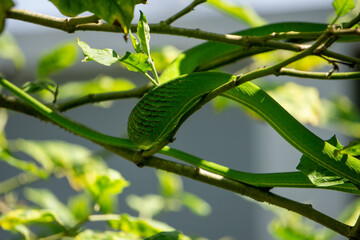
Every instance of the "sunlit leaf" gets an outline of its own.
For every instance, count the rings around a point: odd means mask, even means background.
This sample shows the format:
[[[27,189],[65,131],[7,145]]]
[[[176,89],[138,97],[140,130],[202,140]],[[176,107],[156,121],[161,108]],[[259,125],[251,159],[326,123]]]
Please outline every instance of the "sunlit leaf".
[[[92,210],[91,208],[92,208],[91,204],[92,204],[91,200],[88,195],[84,194],[79,194],[74,196],[73,196],[69,199],[68,204],[68,206],[72,213],[76,219],[81,221],[87,218],[89,214],[90,214]]]
[[[71,238],[71,240],[139,240],[142,238],[132,235],[134,234],[128,234],[124,232],[112,231],[105,231],[101,232],[89,229],[86,230],[78,234],[75,238]]]
[[[21,160],[11,155],[6,149],[1,149],[0,147],[0,161],[3,161],[12,166],[25,172],[28,172],[34,175],[39,177],[44,178],[48,177],[48,173],[43,169],[36,165],[35,163],[28,161]]]
[[[82,48],[85,57],[83,61],[95,61],[99,63],[104,65],[109,66],[114,63],[119,61],[125,65],[129,71],[132,71],[145,73],[149,70],[151,70],[151,66],[150,64],[148,55],[141,53],[134,53],[126,52],[124,56],[120,58],[114,50],[110,49],[98,49],[92,48],[88,45],[82,41],[78,41],[79,46]]]
[[[77,223],[74,216],[67,206],[62,203],[53,193],[46,189],[42,189],[26,188],[24,191],[25,197],[30,201],[36,204],[42,208],[44,209],[51,210],[51,211],[56,213],[58,217],[59,220],[61,220],[62,225],[70,227]]]
[[[106,169],[102,171],[95,171],[90,174],[85,173],[85,180],[87,185],[87,189],[89,190],[92,195],[94,199],[99,205],[102,211],[106,213],[112,212],[116,206],[116,200],[115,196],[121,193],[125,187],[129,186],[129,182],[124,179],[119,172],[113,169]]]
[[[64,15],[73,17],[77,15],[86,11],[92,12],[98,17],[113,25],[120,25],[124,31],[125,34],[127,34],[130,28],[134,10],[135,4],[139,3],[143,3],[145,1],[127,0],[65,0],[50,0],[60,11]]]
[[[116,52],[112,49],[107,49],[109,48],[104,49],[100,49],[92,48],[87,44],[85,42],[78,40],[78,44],[81,48],[83,52],[84,56],[84,60],[83,61],[87,62],[91,61],[95,61],[106,66],[109,66],[118,61],[119,61],[119,57]]]
[[[316,229],[311,223],[307,221],[299,215],[279,208],[273,209],[276,213],[277,217],[273,219],[270,223],[268,227],[270,233],[275,239],[284,240],[292,239],[295,240],[317,240],[321,239],[325,240],[324,236],[324,232],[320,229]]]
[[[111,219],[110,224],[112,228],[135,234],[135,235],[143,237],[150,237],[160,232],[169,231],[174,231],[174,229],[166,224],[164,223],[149,219],[145,219],[132,217],[126,214],[122,214],[120,219],[118,220],[112,220]]]
[[[2,33],[4,28],[5,23],[6,13],[10,8],[14,6],[14,4],[12,0],[3,0],[1,1],[0,2],[0,33]]]
[[[4,214],[0,217],[0,226],[5,230],[16,230],[16,226],[21,225],[33,223],[48,223],[55,222],[56,218],[53,211],[48,210],[44,210],[27,208],[25,209],[19,209],[13,210]]]
[[[321,121],[322,103],[317,89],[313,87],[309,87],[303,86],[290,82],[280,85],[266,91],[277,101],[290,113],[298,120],[304,124],[311,124],[317,126]]]
[[[25,63],[25,57],[15,40],[10,34],[2,34],[0,37],[0,56],[1,58],[10,59],[14,64],[16,69],[19,70],[24,67]]]
[[[0,151],[1,151],[7,148],[8,143],[7,142],[6,136],[4,131],[6,124],[8,120],[8,115],[6,110],[4,109],[0,109]]]
[[[267,23],[267,21],[257,14],[255,10],[250,6],[240,6],[230,2],[231,1],[225,0],[207,0],[207,2],[219,10],[239,20],[243,21],[249,25],[254,27],[263,25]]]
[[[350,12],[355,6],[354,0],[334,0],[332,4],[334,8],[335,14],[340,17]]]
[[[151,70],[151,66],[148,60],[149,59],[148,55],[147,55],[143,53],[134,53],[126,52],[126,53],[120,60],[127,68],[129,71],[133,71],[138,72],[145,73],[150,70]]]
[[[131,41],[135,51],[138,53],[142,52],[141,44],[137,41],[136,37],[131,33],[130,32]]]
[[[56,167],[64,169],[64,170],[69,169],[76,170],[77,166],[82,166],[86,164],[92,165],[90,164],[95,161],[99,161],[99,157],[93,156],[91,151],[79,145],[71,144],[66,142],[60,141],[41,141],[19,140],[15,140],[16,150],[27,154],[42,165],[46,170],[52,171]]]
[[[162,232],[148,238],[147,238],[143,240],[178,240],[179,238],[179,232],[175,231],[170,231],[172,232]]]
[[[102,75],[91,80],[85,81],[68,82],[59,86],[58,87],[58,92],[57,101],[65,99],[78,97],[90,94],[104,93],[107,92],[124,91],[129,90],[135,88],[135,84],[128,80],[123,78],[114,78],[110,76]],[[53,99],[53,95],[46,91],[42,91],[40,96],[46,101],[50,101]]]
[[[163,47],[155,49],[153,48],[151,52],[151,56],[156,66],[157,71],[160,72],[168,66],[172,61],[178,57],[181,52],[180,50],[172,46],[163,46]]]
[[[357,141],[353,141],[349,143],[350,144],[346,146],[341,150],[339,151],[343,154],[347,154],[355,156],[359,156],[360,154],[360,140],[355,140]]]
[[[182,203],[186,206],[195,214],[201,216],[208,216],[211,212],[211,206],[204,200],[193,194],[189,193],[184,193],[182,197]]]
[[[182,181],[180,177],[179,176],[172,173],[167,172],[163,171],[157,171],[157,175],[159,183],[160,189],[160,193],[167,197],[176,196],[180,195],[181,194],[183,190]]]
[[[335,96],[331,98],[323,100],[323,109],[322,107],[323,113],[322,124],[326,127],[330,128],[335,129],[349,136],[360,138],[360,110],[348,97],[344,96]]]
[[[256,66],[268,66],[274,64],[290,57],[294,55],[294,53],[287,51],[279,50],[277,51],[267,52],[255,55],[253,58],[256,64]],[[308,71],[312,71],[320,69],[328,65],[328,62],[321,58],[317,56],[308,56],[288,65],[289,68],[293,68],[299,70]]]
[[[78,55],[78,50],[75,43],[71,42],[66,42],[68,43],[63,43],[48,51],[43,54],[40,59],[38,65],[38,74],[40,78],[44,78],[59,72],[62,70],[67,68],[73,65],[77,59]]]
[[[140,17],[137,28],[137,35],[139,38],[143,53],[150,57],[150,44],[149,46],[150,38],[150,29],[146,18],[144,14],[140,11]]]
[[[156,215],[163,211],[164,211],[166,202],[164,198],[158,195],[150,194],[140,197],[132,194],[127,196],[126,201],[129,207],[138,212],[140,217],[141,216],[148,218],[151,218]]]
[[[342,184],[348,181],[345,179],[344,178],[337,175],[323,167],[319,165],[306,156],[304,155],[303,155],[297,168],[299,170],[306,175],[313,184],[317,186],[330,186]],[[337,139],[335,135],[331,138],[327,142],[336,147],[336,148],[340,150],[343,148]]]

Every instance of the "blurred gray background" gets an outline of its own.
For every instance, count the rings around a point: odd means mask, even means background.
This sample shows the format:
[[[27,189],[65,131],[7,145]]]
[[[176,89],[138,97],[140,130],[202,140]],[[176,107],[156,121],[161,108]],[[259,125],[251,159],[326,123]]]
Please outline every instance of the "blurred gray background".
[[[209,160],[240,170],[257,172],[288,171],[294,170],[301,155],[268,126],[260,122],[254,121],[238,109],[230,108],[218,115],[209,104],[190,118],[179,131],[172,146]],[[184,178],[184,187],[186,191],[194,193],[207,200],[212,207],[212,214],[205,218],[192,215],[189,210],[167,214],[162,220],[188,235],[204,236],[210,239],[219,239],[228,235],[236,239],[255,239],[259,240],[272,239],[267,232],[267,225],[274,215],[253,202],[244,199],[236,194]],[[18,21],[9,20],[5,29],[13,34],[25,55],[27,63],[26,67],[20,74],[15,72],[10,62],[0,61],[0,71],[6,76],[11,76],[17,85],[33,79],[35,66],[39,57],[45,50],[65,41],[74,41],[79,38],[95,48],[113,48],[120,53],[132,48],[130,44],[123,41],[122,34],[91,32],[78,32],[70,34]],[[331,10],[331,0],[313,1],[258,1],[248,1],[268,22],[289,21],[327,22]],[[98,108],[88,105],[66,113],[69,116],[104,133],[126,135],[127,118],[136,100],[118,101],[109,109]],[[27,139],[59,139],[80,144],[95,150],[101,148],[49,124],[20,114],[11,114],[6,130],[8,139],[22,138]],[[126,195],[131,193],[142,195],[157,192],[157,181],[153,169],[147,168],[140,169],[122,158],[114,156],[107,164],[120,171],[131,184],[119,198],[119,211],[136,214],[128,209],[124,200]],[[209,6],[202,5],[187,16],[174,23],[174,25],[222,33],[232,32],[247,27],[239,22],[217,12]],[[311,203],[317,209],[335,217],[350,199],[350,195],[327,191],[275,189],[276,192],[298,201]],[[102,74],[128,78],[139,84],[144,83],[146,79],[140,74],[127,72],[117,67],[107,67],[94,63],[83,63],[79,62],[76,66],[65,71],[55,77],[57,82],[87,80]],[[156,23],[167,18],[187,5],[191,1],[181,0],[172,1],[160,0],[149,0],[149,4],[138,6],[144,13],[150,23]],[[186,38],[152,34],[151,39],[151,47],[166,45],[172,45],[182,50],[188,49],[202,41]],[[335,92],[344,92],[351,96],[351,83],[325,82],[307,80],[297,82],[320,87],[321,96],[326,96]],[[17,0],[17,8],[24,8],[46,14],[59,16],[58,11],[46,0]],[[64,202],[73,193],[64,179],[52,178],[50,182],[34,183],[32,187],[51,187]],[[15,170],[0,162],[0,181],[16,174]],[[321,138],[328,139],[335,133],[320,129],[313,129]],[[228,69],[239,70],[242,62],[230,65]],[[0,239],[6,239],[10,237],[0,230]],[[338,134],[341,141],[346,144],[349,140]],[[344,49],[341,51],[351,51],[351,49]],[[135,15],[134,22],[139,17]]]

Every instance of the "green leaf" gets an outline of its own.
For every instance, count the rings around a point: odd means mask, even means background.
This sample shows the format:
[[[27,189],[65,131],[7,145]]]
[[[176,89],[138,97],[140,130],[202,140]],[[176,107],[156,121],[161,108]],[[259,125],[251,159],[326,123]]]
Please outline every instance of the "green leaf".
[[[195,195],[190,193],[184,193],[182,197],[182,203],[186,206],[195,214],[201,216],[208,216],[211,212],[211,207],[207,202]]]
[[[127,34],[130,28],[134,10],[135,4],[139,3],[143,3],[145,1],[125,0],[50,0],[60,11],[64,15],[73,17],[77,15],[86,11],[92,12],[98,17],[113,25],[120,25],[122,28],[125,34]]]
[[[99,205],[101,210],[106,213],[110,213],[113,212],[117,202],[116,195],[121,193],[125,187],[129,186],[129,182],[124,179],[119,172],[113,169],[107,169],[100,172],[97,172],[95,176],[93,171],[92,175],[87,174],[85,175],[87,186],[87,188],[90,192],[94,199]]]
[[[239,6],[225,0],[207,0],[207,2],[219,10],[225,13],[226,14],[244,22],[253,27],[263,25],[267,23],[267,21],[257,14],[255,10],[249,6]]]
[[[99,232],[94,230],[88,229],[78,234],[75,238],[71,238],[71,240],[139,240],[141,239],[131,234],[128,234],[123,232],[111,231],[107,231]]]
[[[295,240],[317,240],[321,239],[325,240],[324,233],[321,229],[316,229],[313,224],[306,220],[301,216],[297,214],[278,208],[271,208],[276,213],[277,217],[273,219],[270,223],[268,227],[270,233],[275,239],[279,239],[288,240],[288,239]]]
[[[0,1],[0,33],[2,33],[4,29],[6,14],[8,10],[14,6],[14,4],[12,0],[4,0]]]
[[[309,158],[307,156],[303,155],[300,160],[300,162],[296,169],[300,170],[303,173],[308,176],[309,180],[315,185],[320,186],[330,186],[342,184],[348,181],[345,179],[337,175],[321,166],[314,162]],[[339,142],[336,137],[337,136],[333,136],[332,138],[327,141],[329,143],[334,146],[341,151],[342,147]]]
[[[173,46],[163,46],[163,47],[152,49],[151,54],[152,59],[153,57],[153,62],[155,63],[157,71],[160,72],[161,72],[178,57],[181,52],[181,51]]]
[[[144,14],[140,11],[140,18],[137,27],[137,36],[139,37],[141,46],[142,47],[142,51],[150,58],[150,44],[149,46],[150,38],[150,29],[146,18]]]
[[[68,207],[61,202],[53,193],[46,189],[42,189],[26,188],[24,192],[25,197],[30,201],[36,204],[42,208],[56,212],[58,218],[61,222],[61,224],[65,226],[70,227],[76,224],[76,220],[74,216]]]
[[[339,17],[343,16],[351,11],[355,6],[354,0],[334,0],[332,4],[334,8],[335,14]]]
[[[173,231],[169,232],[162,232],[148,238],[144,239],[145,240],[178,240],[179,238],[179,234],[181,234],[177,231]]]
[[[90,94],[94,94],[101,93],[119,91],[126,91],[135,88],[135,84],[128,80],[123,78],[112,78],[111,76],[101,75],[92,80],[84,81],[80,81],[68,82],[64,84],[58,86],[58,93],[57,100],[61,100],[66,99],[73,98]],[[51,101],[54,95],[46,91],[41,91],[40,96],[46,101]],[[105,102],[100,105],[103,106],[108,106],[110,102]]]
[[[79,166],[86,166],[85,163],[92,167],[96,167],[91,163],[95,162],[99,162],[99,158],[93,155],[91,151],[79,145],[71,144],[66,142],[60,141],[36,141],[24,140],[20,139],[15,141],[16,150],[27,154],[33,158],[42,165],[45,169],[52,172],[55,168],[58,169],[75,171],[79,169]],[[101,169],[98,163],[97,168]]]
[[[43,210],[27,208],[25,209],[19,209],[13,210],[4,214],[0,217],[0,226],[5,230],[16,230],[16,226],[34,223],[48,223],[55,222],[56,220],[56,216],[55,218],[54,212],[47,210]]]
[[[3,58],[12,60],[14,64],[16,69],[19,70],[24,67],[25,63],[25,58],[15,39],[9,34],[4,34],[0,36],[0,57]]]
[[[151,65],[148,60],[149,58],[146,54],[142,53],[134,53],[126,52],[126,53],[120,60],[127,68],[129,71],[133,71],[138,72],[145,73],[150,70],[151,70]]]
[[[59,72],[64,69],[68,68],[74,64],[78,57],[78,51],[75,43],[71,42],[66,42],[68,43],[63,43],[50,50],[43,54],[39,61],[38,66],[38,74],[40,78],[44,78]]]
[[[132,44],[134,48],[134,49],[137,53],[141,53],[142,52],[141,45],[137,40],[135,36],[130,32],[130,36]]]
[[[138,218],[132,217],[126,214],[122,214],[119,220],[112,220],[111,219],[110,224],[113,229],[116,229],[121,230],[128,233],[132,233],[138,236],[143,237],[150,237],[160,232],[169,231],[174,231],[174,229],[166,224],[161,222],[149,219]]]
[[[43,169],[39,168],[35,163],[27,161],[21,160],[13,156],[5,149],[0,148],[0,160],[5,162],[10,165],[25,172],[28,172],[34,175],[42,178],[46,178],[48,177],[48,173]]]
[[[95,61],[106,66],[109,66],[116,62],[120,60],[120,59],[116,52],[112,49],[107,48],[103,49],[101,49],[91,48],[89,45],[82,41],[78,40],[78,44],[81,48],[83,52],[85,58],[84,58],[83,62]]]
[[[341,150],[340,149],[340,153],[344,154],[348,154],[354,156],[359,156],[360,154],[360,140],[357,140],[350,142],[348,145]]]
[[[126,202],[130,208],[138,212],[140,216],[148,218],[151,218],[164,211],[166,203],[164,198],[162,196],[151,194],[146,195],[142,197],[140,197],[132,194],[127,196],[126,201]]]
[[[183,187],[181,178],[177,175],[168,172],[162,171],[158,170],[160,171],[156,171],[158,179],[160,188],[160,193],[165,196],[168,197],[173,197],[181,195],[183,191]]]
[[[8,144],[4,130],[7,122],[8,121],[8,117],[7,110],[3,109],[0,109],[0,151],[7,148]]]
[[[91,203],[92,205],[91,199],[88,195],[84,194],[80,194],[73,196],[69,199],[68,204],[68,206],[74,216],[77,220],[82,221],[87,218],[92,211],[92,208]]]

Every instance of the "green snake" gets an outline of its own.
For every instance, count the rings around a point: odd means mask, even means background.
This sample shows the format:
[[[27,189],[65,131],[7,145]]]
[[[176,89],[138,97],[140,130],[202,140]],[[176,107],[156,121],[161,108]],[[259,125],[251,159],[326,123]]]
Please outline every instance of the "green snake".
[[[207,62],[204,56],[198,59],[198,64],[194,64],[175,73],[169,70],[164,72],[161,76],[163,82],[167,82],[157,87],[144,96],[139,102],[130,115],[128,126],[129,136],[131,140],[108,136],[88,128],[65,117],[41,103],[5,79],[0,76],[0,84],[14,94],[34,108],[41,114],[68,130],[74,133],[97,143],[134,149],[138,148],[146,150],[155,146],[166,139],[172,138],[178,128],[184,114],[190,109],[205,95],[223,84],[234,80],[235,76],[223,73],[208,72],[194,73],[181,76],[176,75],[193,72],[200,65]],[[356,194],[360,194],[360,190],[356,187],[360,184],[360,161],[349,155],[335,154],[337,148],[319,138],[301,124],[264,91],[252,83],[245,83],[224,93],[223,96],[229,98],[242,104],[254,111],[266,121],[284,138],[297,149],[319,165],[349,180],[348,183],[320,188],[342,191]],[[306,176],[299,172],[262,174],[247,173],[231,169],[199,158],[184,152],[165,146],[159,153],[185,161],[211,172],[219,174],[225,177],[259,187],[291,187],[318,188]],[[184,57],[176,59],[168,68],[169,69],[176,65],[183,65]],[[202,47],[193,53],[200,56]],[[191,58],[191,53],[186,56]],[[207,47],[213,43],[207,43]],[[222,55],[221,51],[217,52]]]

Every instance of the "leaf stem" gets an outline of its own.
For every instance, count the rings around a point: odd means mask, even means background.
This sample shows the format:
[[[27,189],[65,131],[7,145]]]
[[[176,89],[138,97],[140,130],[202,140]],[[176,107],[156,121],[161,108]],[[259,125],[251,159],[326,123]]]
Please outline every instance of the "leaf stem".
[[[170,17],[166,20],[161,23],[168,25],[169,25],[180,18],[188,13],[193,10],[196,6],[201,4],[207,1],[205,0],[194,0],[193,2],[183,9],[174,15]]]
[[[158,82],[159,80],[154,79],[146,72],[142,74],[146,75],[144,76],[147,78],[151,81],[151,83],[155,85],[156,86],[160,85],[159,84]],[[157,75],[155,75],[155,77],[156,79]]]

